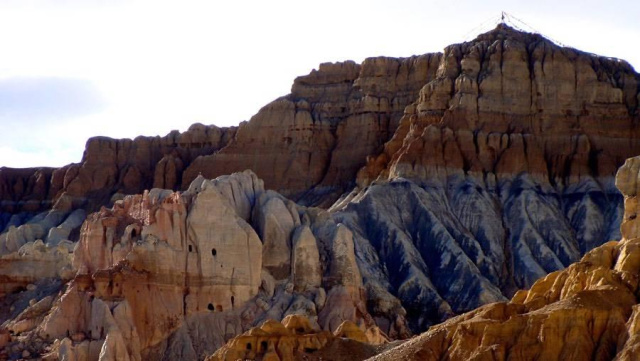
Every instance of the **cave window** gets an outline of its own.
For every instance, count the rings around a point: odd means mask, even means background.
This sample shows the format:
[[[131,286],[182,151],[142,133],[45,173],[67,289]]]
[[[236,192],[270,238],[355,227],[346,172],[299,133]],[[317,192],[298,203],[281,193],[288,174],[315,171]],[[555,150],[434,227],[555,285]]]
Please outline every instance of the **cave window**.
[[[214,258],[217,254],[217,251],[214,247],[211,251],[213,257],[214,255]]]
[[[136,229],[133,229],[131,233],[131,237],[132,239],[137,237],[137,233]]]
[[[232,308],[234,307],[234,303],[235,299],[234,296],[231,296],[231,300]]]
[[[222,312],[223,310],[222,305],[217,305],[216,307],[217,311]]]
[[[629,218],[631,220],[633,220],[637,218],[637,215],[636,214],[632,214]]]
[[[207,307],[209,309],[207,310],[214,311],[214,307],[212,303],[209,303]]]
[[[252,348],[251,343],[247,343],[246,345],[246,349],[249,350],[253,349]]]
[[[191,252],[193,251],[192,245],[189,245],[188,247],[188,251]]]
[[[268,347],[268,345],[267,341],[261,341],[261,349],[262,351],[266,351]]]

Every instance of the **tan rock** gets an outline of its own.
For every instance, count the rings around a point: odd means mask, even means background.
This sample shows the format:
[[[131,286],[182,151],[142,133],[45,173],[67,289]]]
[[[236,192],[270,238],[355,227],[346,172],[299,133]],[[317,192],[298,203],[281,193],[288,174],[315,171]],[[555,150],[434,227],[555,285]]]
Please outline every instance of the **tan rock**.
[[[329,332],[316,330],[309,326],[309,321],[302,317],[293,315],[288,317],[281,323],[270,320],[258,328],[254,328],[234,338],[205,360],[225,360],[248,359],[277,360],[294,360],[315,355],[325,347],[335,341],[339,337],[350,339],[354,348],[367,342],[366,334],[354,324],[345,323],[340,329],[340,334],[335,336]]]
[[[261,196],[258,201],[258,205],[255,210],[253,218],[257,225],[260,237],[263,242],[263,266],[277,279],[283,279],[288,277],[291,271],[291,235],[295,227],[300,224],[299,216],[288,209],[282,199],[274,192],[268,191]]]
[[[330,276],[339,284],[353,290],[353,292],[358,293],[357,289],[362,286],[362,279],[355,257],[353,238],[351,231],[343,225],[338,224],[334,236],[332,243],[332,254],[333,256],[330,271]]]
[[[318,249],[316,239],[308,226],[304,225],[296,229],[292,236],[293,253],[292,254],[292,267],[291,272],[295,288],[298,292],[311,288],[321,287],[322,273]]]

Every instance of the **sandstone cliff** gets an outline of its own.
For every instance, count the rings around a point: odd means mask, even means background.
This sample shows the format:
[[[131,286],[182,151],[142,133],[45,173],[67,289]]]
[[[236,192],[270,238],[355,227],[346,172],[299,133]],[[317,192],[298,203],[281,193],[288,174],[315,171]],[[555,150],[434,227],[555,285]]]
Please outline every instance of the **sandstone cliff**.
[[[2,326],[6,338],[0,346],[6,346],[11,358],[23,351],[53,359],[121,359],[201,358],[210,354],[232,337],[268,319],[280,320],[290,314],[302,314],[310,318],[315,328],[334,331],[346,320],[364,327],[377,327],[367,310],[361,275],[356,261],[352,234],[346,227],[335,223],[327,211],[302,207],[272,191],[265,190],[262,181],[249,171],[208,180],[199,175],[184,193],[157,188],[116,201],[113,207],[89,215],[84,222],[71,260],[66,247],[60,256],[67,261],[54,270],[65,270],[63,281],[71,280],[66,286],[46,289],[45,284],[30,284],[26,291],[12,293],[10,309]],[[17,257],[28,257],[27,248],[50,250],[41,240],[23,245]],[[400,323],[394,329],[403,330],[404,324]],[[386,314],[392,322],[396,315]],[[28,259],[37,264],[39,259]]]
[[[528,298],[540,287],[535,281],[581,260],[600,255],[592,249],[620,236],[619,225],[623,218],[622,197],[614,186],[614,173],[627,157],[640,153],[638,138],[638,74],[625,62],[559,47],[538,35],[521,33],[502,25],[470,42],[450,46],[442,53],[400,59],[373,58],[361,63],[326,64],[294,82],[291,94],[273,102],[236,129],[194,125],[186,133],[130,140],[90,139],[82,161],[59,169],[1,170],[0,299],[0,355],[85,360],[182,358],[203,359],[234,337],[271,319],[279,321],[290,315],[305,315],[314,330],[335,331],[347,320],[362,331],[376,329],[383,336],[398,340],[481,305],[515,297],[494,318],[478,310],[437,327],[452,331],[461,319],[501,320],[534,312]],[[607,304],[599,291],[564,303],[580,311],[599,304],[614,325],[627,320],[632,301],[623,291]],[[601,265],[615,275],[616,255]],[[602,355],[609,355],[610,338],[591,340],[605,346]],[[564,297],[540,305],[554,308]],[[566,272],[582,272],[579,266],[572,266]],[[532,287],[528,295],[514,291]],[[624,244],[602,248],[619,250]]]

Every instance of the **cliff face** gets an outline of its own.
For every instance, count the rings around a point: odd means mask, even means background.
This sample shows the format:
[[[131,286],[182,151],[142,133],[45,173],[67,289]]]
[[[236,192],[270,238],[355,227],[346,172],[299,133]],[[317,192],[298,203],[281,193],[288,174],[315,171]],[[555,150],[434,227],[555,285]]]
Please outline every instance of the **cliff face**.
[[[636,157],[628,160],[618,173],[616,183],[625,197],[625,215],[621,228],[623,239],[619,242],[609,242],[588,252],[580,261],[561,271],[554,272],[539,280],[527,291],[519,291],[510,302],[494,303],[451,319],[402,345],[373,358],[377,360],[506,360],[536,360],[540,359],[559,360],[637,360],[640,356],[638,285],[640,274],[640,242],[637,216],[638,210],[638,170],[640,166],[640,158]]]
[[[361,276],[355,256],[352,233],[345,227],[335,223],[327,211],[299,206],[275,192],[265,190],[262,181],[249,171],[206,180],[201,175],[182,193],[157,188],[140,195],[127,196],[112,207],[89,215],[84,223],[70,263],[74,274],[65,274],[64,280],[73,279],[62,289],[45,290],[42,284],[30,284],[25,293],[17,293],[3,319],[4,346],[10,345],[10,357],[26,349],[29,353],[59,359],[195,359],[212,353],[232,337],[268,319],[280,320],[291,314],[302,314],[311,317],[313,328],[336,331],[345,320],[380,332],[367,309]],[[380,315],[391,334],[409,336],[402,318],[390,312]],[[18,259],[27,247],[48,248],[40,241],[22,246]],[[23,297],[34,297],[35,302],[25,303]]]
[[[406,106],[416,98],[422,86],[434,78],[442,54],[428,54],[404,59],[384,58],[373,58],[365,60],[362,65],[351,62],[332,64],[321,64],[318,70],[295,80],[291,94],[267,105],[248,123],[241,125],[233,143],[213,155],[199,158],[184,174],[184,181],[190,181],[199,172],[208,178],[252,168],[265,182],[265,186],[304,204],[317,204],[327,206],[341,194],[353,186],[356,172],[362,167],[368,155],[377,153],[394,132]]]
[[[507,318],[533,312],[519,288],[539,287],[535,280],[600,253],[590,250],[620,236],[618,227],[623,218],[622,197],[614,185],[614,173],[627,157],[640,153],[638,115],[639,77],[627,63],[556,46],[538,35],[521,33],[502,25],[471,42],[449,46],[444,52],[402,59],[373,58],[361,63],[326,64],[294,82],[292,93],[264,107],[252,120],[234,128],[194,125],[186,133],[130,140],[90,139],[82,161],[59,169],[1,170],[0,299],[6,307],[1,307],[0,345],[11,358],[24,351],[54,359],[203,359],[232,338],[270,319],[281,320],[292,314],[307,315],[314,330],[336,331],[344,321],[398,340],[486,303],[512,301],[501,309],[487,313]],[[585,303],[565,301],[577,310],[600,304],[614,325],[628,318],[632,300],[623,292],[610,304],[603,303],[601,293],[588,293]],[[483,309],[454,320],[487,317]],[[567,289],[581,276],[566,277]],[[326,334],[314,342],[333,343]],[[268,339],[279,345],[281,334]],[[608,243],[603,249],[623,248]]]
[[[367,155],[377,153],[394,132],[406,106],[416,98],[422,86],[434,77],[441,54],[428,54],[404,59],[386,58],[372,58],[359,65],[353,62],[324,64],[310,74],[295,80],[291,94],[267,105],[249,122],[242,123],[239,128],[221,128],[196,124],[183,133],[175,131],[164,137],[141,137],[119,140],[101,137],[88,140],[82,162],[57,169],[3,169],[0,173],[0,197],[3,211],[10,215],[27,210],[28,215],[54,207],[65,210],[81,207],[93,211],[108,203],[114,194],[135,194],[151,188],[184,189],[200,174],[210,178],[252,168],[266,183],[267,187],[308,203],[327,204],[354,185],[355,172],[363,165]]]

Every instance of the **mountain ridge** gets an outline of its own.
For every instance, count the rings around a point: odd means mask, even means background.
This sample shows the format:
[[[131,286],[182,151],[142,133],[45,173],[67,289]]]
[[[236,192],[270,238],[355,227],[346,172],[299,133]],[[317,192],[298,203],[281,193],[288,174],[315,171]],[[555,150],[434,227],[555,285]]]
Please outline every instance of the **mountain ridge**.
[[[82,162],[61,168],[30,171],[0,170],[1,227],[0,270],[6,281],[0,291],[13,310],[2,316],[3,345],[55,358],[100,356],[159,359],[167,357],[204,358],[231,338],[269,319],[280,320],[291,314],[307,315],[315,327],[334,332],[345,320],[395,339],[407,338],[445,320],[491,302],[505,301],[544,276],[565,268],[608,240],[620,238],[618,226],[623,220],[623,199],[613,183],[616,170],[628,157],[640,153],[638,104],[640,77],[628,64],[559,47],[534,34],[525,34],[502,25],[470,42],[451,45],[444,52],[399,59],[378,56],[362,62],[325,63],[308,75],[296,79],[289,94],[263,107],[250,121],[232,129],[194,124],[187,132],[128,140],[90,138]],[[55,290],[41,285],[42,279],[58,280]],[[149,299],[162,300],[161,305],[145,303]],[[38,338],[41,348],[27,345]]]

